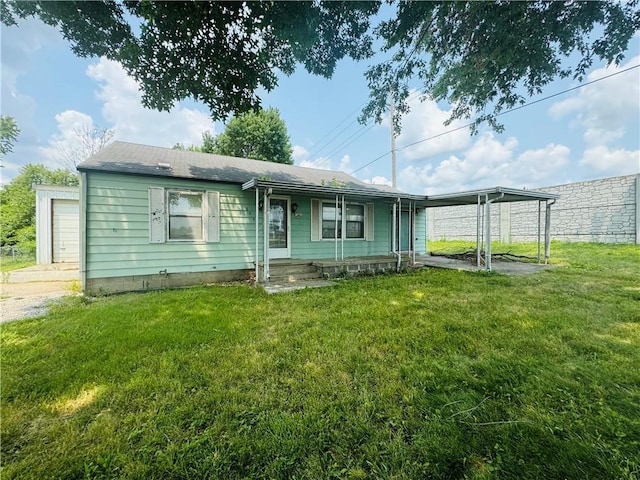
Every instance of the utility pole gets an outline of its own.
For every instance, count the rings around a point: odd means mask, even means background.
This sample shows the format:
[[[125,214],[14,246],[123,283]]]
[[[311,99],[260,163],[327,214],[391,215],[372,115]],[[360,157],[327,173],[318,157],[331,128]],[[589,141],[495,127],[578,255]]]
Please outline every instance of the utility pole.
[[[390,117],[391,145],[392,167],[392,187],[397,189],[396,166],[396,157],[395,138],[394,119],[395,113],[394,102],[393,87],[390,91]]]

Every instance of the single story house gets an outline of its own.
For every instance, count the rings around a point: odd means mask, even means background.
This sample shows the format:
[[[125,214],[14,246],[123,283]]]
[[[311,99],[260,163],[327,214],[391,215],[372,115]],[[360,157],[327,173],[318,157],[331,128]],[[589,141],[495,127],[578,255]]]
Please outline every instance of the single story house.
[[[426,252],[426,196],[408,194],[387,186],[367,184],[345,173],[115,141],[80,165],[80,273],[83,290],[92,293],[112,293],[243,279],[268,282],[276,265],[289,263],[330,264],[333,272],[348,268],[356,260],[370,270],[386,265],[396,266]]]

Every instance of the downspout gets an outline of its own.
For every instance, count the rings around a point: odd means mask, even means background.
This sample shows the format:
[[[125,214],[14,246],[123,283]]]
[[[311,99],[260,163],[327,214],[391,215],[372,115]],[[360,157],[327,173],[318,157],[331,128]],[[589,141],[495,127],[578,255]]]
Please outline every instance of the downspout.
[[[257,286],[259,279],[259,189],[260,188],[256,187],[255,196],[255,282]]]
[[[551,216],[551,206],[555,204],[556,200],[554,199],[551,203],[547,203],[546,207],[545,216],[545,264],[547,264],[550,257],[550,243],[551,237],[550,239]]]
[[[80,241],[79,264],[81,287],[82,291],[86,293],[87,285],[87,221],[86,217],[87,195],[87,177],[86,172],[80,172],[80,200],[79,204],[80,210]]]
[[[491,272],[491,222],[490,218],[491,216],[490,207],[492,203],[504,197],[504,193],[501,193],[500,196],[490,199],[486,195],[486,213],[485,211],[486,219],[486,250],[485,255],[486,271]]]

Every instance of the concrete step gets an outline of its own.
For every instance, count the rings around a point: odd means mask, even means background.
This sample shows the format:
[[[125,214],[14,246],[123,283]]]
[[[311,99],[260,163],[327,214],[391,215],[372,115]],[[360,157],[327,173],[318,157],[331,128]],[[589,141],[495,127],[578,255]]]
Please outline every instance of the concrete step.
[[[270,283],[293,283],[310,280],[317,280],[322,279],[322,275],[318,271],[303,273],[277,274],[272,271],[270,278]]]

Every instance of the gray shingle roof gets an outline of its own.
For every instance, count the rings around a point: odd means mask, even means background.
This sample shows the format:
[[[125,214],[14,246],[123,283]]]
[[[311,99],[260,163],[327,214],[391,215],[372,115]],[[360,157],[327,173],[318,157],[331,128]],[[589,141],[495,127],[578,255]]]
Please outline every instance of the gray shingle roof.
[[[304,184],[318,186],[323,186],[338,182],[344,187],[371,190],[378,192],[402,193],[388,186],[368,184],[343,172],[324,170],[218,155],[150,146],[116,141],[94,155],[78,166],[79,171],[101,171],[119,173],[160,176],[234,183],[242,184],[253,179],[262,179],[295,184]]]

